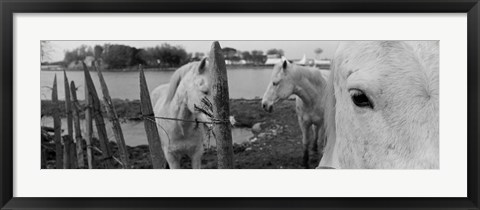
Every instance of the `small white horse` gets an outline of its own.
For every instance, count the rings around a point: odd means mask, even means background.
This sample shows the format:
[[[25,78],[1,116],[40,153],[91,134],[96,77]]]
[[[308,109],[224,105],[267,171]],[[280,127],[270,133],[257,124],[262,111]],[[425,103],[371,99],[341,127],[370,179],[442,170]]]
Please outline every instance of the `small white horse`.
[[[313,141],[313,150],[316,154],[318,145],[320,143],[320,159],[323,154],[323,150],[325,142],[324,127],[324,110],[321,99],[323,98],[327,78],[330,72],[307,67],[299,66],[291,63],[284,58],[280,64],[275,65],[273,69],[271,82],[268,86],[262,100],[262,106],[267,112],[272,112],[274,103],[281,99],[286,99],[292,95],[296,95],[296,111],[299,124],[302,132],[303,154],[303,166],[308,169],[309,155],[309,146]]]
[[[170,80],[170,84],[165,84],[158,87],[151,93],[156,117],[164,117],[182,119],[192,121],[198,120],[201,121],[211,121],[208,117],[195,109],[195,105],[200,105],[203,98],[210,96],[210,72],[207,67],[206,57],[199,62],[193,62],[185,65],[176,70]],[[192,168],[196,169],[201,168],[201,160],[204,149],[203,145],[205,130],[204,126],[198,125],[196,123],[161,119],[157,119],[158,130],[161,138],[162,148],[170,168],[175,169],[180,168],[180,163],[182,156],[187,155],[191,158],[192,164]]]
[[[439,46],[438,41],[363,41],[359,42],[347,41],[340,44],[335,54],[332,70],[325,95],[326,107],[327,144],[324,156],[321,161],[318,168],[418,168],[439,168]]]

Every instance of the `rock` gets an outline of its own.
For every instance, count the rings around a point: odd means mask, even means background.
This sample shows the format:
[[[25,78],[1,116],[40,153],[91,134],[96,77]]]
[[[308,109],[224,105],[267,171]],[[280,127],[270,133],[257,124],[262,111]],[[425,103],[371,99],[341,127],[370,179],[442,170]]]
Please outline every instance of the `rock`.
[[[234,126],[238,124],[234,116],[230,116],[229,119],[232,126]]]
[[[245,149],[245,151],[249,151],[253,149],[250,147],[249,147]]]
[[[272,134],[273,136],[277,136],[277,130],[272,130]]]
[[[255,136],[255,138],[250,139],[250,142],[256,142],[258,140]]]
[[[255,123],[252,127],[252,131],[255,132],[259,132],[263,129],[262,128],[263,123]]]

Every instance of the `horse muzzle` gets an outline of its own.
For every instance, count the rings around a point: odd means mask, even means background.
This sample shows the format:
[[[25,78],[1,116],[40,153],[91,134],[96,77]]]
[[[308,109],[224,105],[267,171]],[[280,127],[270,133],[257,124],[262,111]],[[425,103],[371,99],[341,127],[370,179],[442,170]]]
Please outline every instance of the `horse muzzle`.
[[[273,112],[273,106],[266,103],[262,103],[262,107],[265,111],[270,113]]]

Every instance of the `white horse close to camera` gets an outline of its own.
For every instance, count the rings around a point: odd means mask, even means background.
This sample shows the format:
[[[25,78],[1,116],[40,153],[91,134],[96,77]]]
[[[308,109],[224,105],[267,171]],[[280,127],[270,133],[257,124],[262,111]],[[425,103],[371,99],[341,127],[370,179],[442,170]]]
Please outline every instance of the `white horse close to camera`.
[[[203,113],[196,110],[195,105],[202,104],[202,99],[210,96],[210,72],[207,67],[208,63],[206,57],[200,61],[187,64],[177,69],[171,78],[169,84],[165,84],[158,87],[151,93],[154,106],[154,113],[156,117],[164,117],[180,119],[192,121],[196,120],[210,122],[210,118]],[[181,167],[180,163],[182,156],[187,155],[192,159],[192,168],[196,169],[201,168],[201,160],[204,149],[203,145],[205,134],[205,130],[204,126],[190,122],[179,121],[160,119],[156,119],[158,129],[161,139],[162,148],[170,168],[177,169]]]
[[[328,94],[325,95],[326,107],[326,114],[327,144],[324,156],[320,163],[318,168],[371,168],[439,169],[439,41],[347,41],[340,44],[335,54],[330,78],[327,87]]]
[[[265,111],[272,112],[274,103],[281,99],[286,99],[292,95],[296,95],[296,109],[298,121],[302,132],[303,153],[303,166],[308,169],[309,159],[309,147],[313,142],[313,149],[314,153],[320,152],[320,159],[323,152],[325,141],[325,132],[323,119],[324,115],[324,110],[321,99],[322,100],[326,84],[326,80],[330,72],[323,70],[295,65],[291,63],[284,57],[281,63],[274,66],[272,74],[271,80],[263,97],[262,102],[262,106]],[[318,149],[318,144],[321,147]]]

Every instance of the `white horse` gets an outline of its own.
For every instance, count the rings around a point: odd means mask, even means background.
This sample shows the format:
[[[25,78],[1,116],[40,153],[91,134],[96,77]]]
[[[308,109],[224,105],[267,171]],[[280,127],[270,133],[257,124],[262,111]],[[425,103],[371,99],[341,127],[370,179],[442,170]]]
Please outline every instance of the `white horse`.
[[[292,95],[296,95],[296,109],[298,121],[302,132],[303,154],[303,166],[308,169],[309,155],[309,146],[313,141],[313,151],[317,152],[318,143],[320,146],[320,158],[322,154],[325,142],[324,128],[323,124],[324,110],[321,100],[324,94],[324,89],[326,85],[326,79],[329,75],[329,71],[320,70],[313,68],[305,67],[292,64],[284,58],[281,63],[274,66],[272,74],[271,82],[268,86],[262,100],[262,106],[267,112],[272,112],[274,103],[281,99],[286,99]]]
[[[170,84],[165,84],[158,87],[151,93],[152,97],[152,103],[154,103],[154,113],[156,117],[164,117],[182,119],[192,121],[198,120],[201,121],[211,121],[208,117],[195,109],[195,105],[200,105],[203,98],[210,96],[210,72],[207,67],[206,57],[199,62],[193,62],[185,65],[176,70],[170,80]],[[170,168],[176,169],[180,168],[180,161],[183,155],[188,155],[191,159],[193,168],[197,169],[201,167],[201,158],[204,150],[203,143],[205,131],[204,127],[191,122],[156,119],[161,140],[162,148]]]
[[[340,44],[335,54],[332,70],[327,87],[327,94],[325,95],[326,107],[327,144],[324,155],[318,168],[403,168],[416,169],[439,168],[439,41],[363,41],[359,42],[347,41]]]

